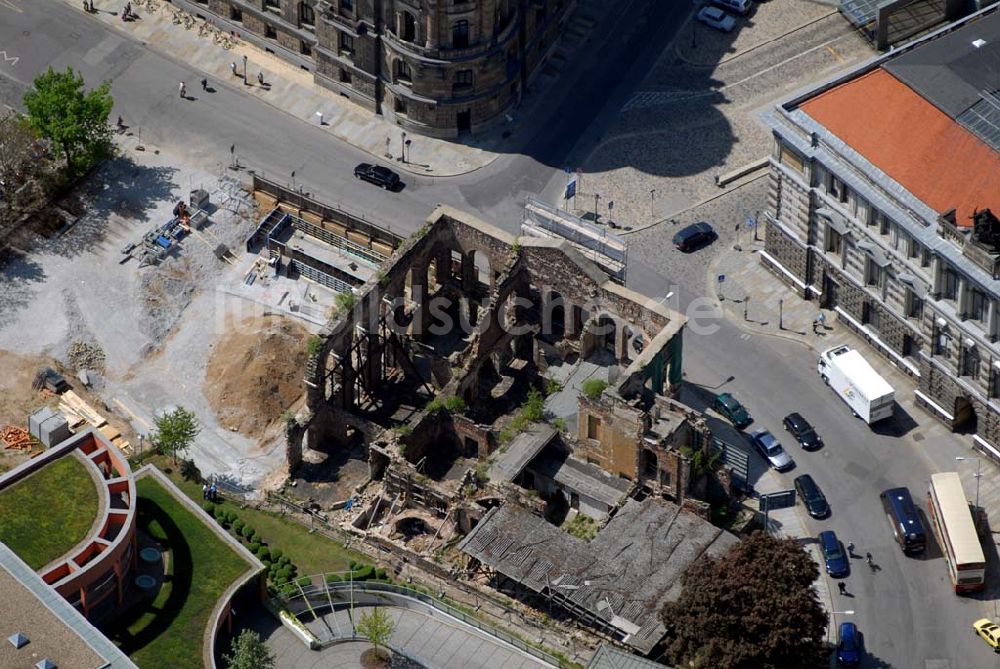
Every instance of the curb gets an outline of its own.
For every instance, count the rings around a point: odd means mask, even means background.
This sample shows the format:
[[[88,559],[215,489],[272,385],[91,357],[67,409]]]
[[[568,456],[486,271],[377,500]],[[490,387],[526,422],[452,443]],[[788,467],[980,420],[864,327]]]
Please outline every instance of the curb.
[[[715,302],[726,318],[739,329],[748,333],[761,336],[767,336],[795,343],[815,352],[820,351],[810,340],[799,335],[790,334],[780,330],[776,331],[769,330],[759,326],[750,325],[724,306],[717,296],[714,279],[718,266],[727,255],[725,253],[719,255],[709,263],[706,276],[706,286],[709,295],[715,296]]]
[[[745,180],[728,189],[724,189],[712,195],[682,209],[672,212],[667,216],[659,220],[641,227],[630,230],[616,233],[623,236],[630,235],[647,230],[658,225],[665,223],[671,220],[675,217],[739,190],[741,188],[769,175],[769,171],[765,173]]]
[[[109,10],[100,6],[101,15],[91,17],[116,34],[124,36],[157,56],[178,64],[187,69],[213,77],[219,85],[228,85],[228,76],[210,70],[187,57],[179,56],[163,48],[160,44],[148,41],[117,22],[103,17]],[[405,166],[394,158],[389,159],[381,152],[372,150],[354,142],[338,132],[336,126],[330,125],[324,130],[336,140],[346,144],[409,175],[437,178],[457,177],[469,174],[489,166],[501,157],[502,153],[490,151],[492,158],[466,170],[441,173],[425,170],[418,171]],[[238,39],[234,47],[229,53],[238,53],[237,48],[259,54],[261,59],[276,58],[246,39]],[[251,97],[310,126],[315,125],[268,98],[255,95]],[[352,103],[346,103],[332,97],[323,96],[323,104],[330,104],[349,111],[357,106]],[[163,20],[163,7],[174,7],[166,0],[166,4],[155,11],[146,10],[145,14],[158,21]],[[196,36],[191,39],[198,46],[211,47],[210,40]],[[324,90],[312,83],[305,89],[309,95]],[[456,142],[448,142],[434,137],[415,134],[416,137],[452,144],[460,144]],[[386,123],[386,132],[397,131],[399,127]],[[176,28],[168,19],[161,30]],[[279,78],[289,81],[282,72],[275,72]],[[80,9],[75,3],[65,0],[65,4]],[[292,67],[278,58],[281,67]],[[366,115],[374,120],[375,115],[365,111]],[[221,46],[215,45],[220,51],[225,51]],[[295,86],[307,87],[293,82]]]
[[[682,62],[693,67],[704,68],[717,67],[723,65],[747,54],[757,49],[773,43],[790,35],[838,13],[840,10],[834,10],[817,18],[803,23],[781,34],[730,55],[715,62],[709,63],[702,63],[696,62],[685,57],[678,49],[674,49],[676,57]],[[690,17],[687,23],[681,26],[678,32],[684,29],[691,20]]]

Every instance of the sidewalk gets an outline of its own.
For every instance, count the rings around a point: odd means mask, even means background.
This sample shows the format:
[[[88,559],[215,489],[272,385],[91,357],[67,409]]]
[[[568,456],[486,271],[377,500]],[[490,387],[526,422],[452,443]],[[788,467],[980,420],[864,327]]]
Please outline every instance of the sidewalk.
[[[891,362],[839,321],[837,312],[819,308],[818,302],[802,300],[759,262],[764,242],[748,240],[745,234],[741,252],[729,247],[710,264],[705,278],[710,294],[719,295],[717,276],[724,271],[726,279],[722,286],[722,300],[720,304],[728,318],[748,333],[777,337],[805,346],[817,354],[829,347],[845,343],[861,351],[867,360],[896,390],[896,402],[916,424],[901,439],[913,445],[935,471],[958,471],[970,504],[975,502],[978,488],[979,504],[995,529],[1000,522],[1000,468],[974,451],[972,435],[954,433],[915,404],[914,396],[917,380]],[[777,533],[793,537],[800,536],[801,520],[773,511],[771,517],[781,523]],[[813,333],[813,323],[819,313],[823,313],[826,320],[820,333]],[[780,490],[782,485],[768,487],[765,476],[761,481],[764,491]],[[958,455],[972,459],[981,458],[980,463],[955,461]],[[981,465],[979,481],[977,486],[977,465]]]
[[[242,88],[247,93],[313,125],[320,124],[338,139],[393,165],[397,170],[431,176],[458,176],[487,166],[501,155],[515,150],[522,129],[529,127],[532,114],[546,110],[540,103],[563,93],[566,83],[559,73],[568,60],[567,54],[584,42],[594,24],[581,10],[570,22],[571,29],[531,88],[545,93],[527,97],[515,113],[513,121],[473,138],[476,146],[408,133],[411,144],[406,163],[400,161],[402,128],[314,83],[312,74],[242,40],[233,40],[235,46],[228,50],[216,42],[210,32],[198,37],[206,22],[195,20],[189,29],[184,23],[175,24],[172,17],[181,10],[162,0],[151,0],[160,7],[153,12],[134,2],[134,10],[141,18],[127,22],[120,21],[123,0],[94,0],[95,13],[90,15],[118,31],[125,32],[156,50],[203,72],[211,87],[223,82]],[[186,82],[189,91],[195,95],[200,90],[199,81]],[[243,56],[247,58],[247,85],[243,85]],[[63,0],[76,9],[81,9],[78,0]],[[258,85],[257,72],[262,72],[266,86]],[[241,76],[234,77],[231,68],[234,62]]]

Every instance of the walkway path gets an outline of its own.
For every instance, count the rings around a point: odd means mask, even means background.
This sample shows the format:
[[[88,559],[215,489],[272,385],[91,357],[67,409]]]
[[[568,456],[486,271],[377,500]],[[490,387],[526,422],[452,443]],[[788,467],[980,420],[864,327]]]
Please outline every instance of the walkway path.
[[[129,33],[157,51],[203,71],[210,85],[222,81],[241,83],[243,77],[234,77],[230,68],[235,61],[242,76],[244,55],[247,59],[248,81],[246,92],[318,127],[321,113],[324,128],[338,138],[394,165],[397,169],[436,176],[452,176],[472,171],[489,164],[498,157],[498,153],[449,141],[411,135],[412,141],[406,165],[399,161],[401,138],[399,127],[332,92],[312,83],[312,74],[296,67],[243,41],[228,51],[217,44],[210,35],[199,37],[200,19],[191,30],[172,22],[177,8],[163,1],[158,11],[153,12],[137,7],[141,19],[124,23],[118,13],[124,3],[119,0],[93,0],[96,12],[93,16],[117,30]],[[199,81],[188,81],[187,88],[190,95],[201,95]],[[257,84],[257,72],[262,72],[266,86]],[[386,158],[386,138],[390,140],[391,157]],[[79,9],[79,0],[63,0],[70,5]]]

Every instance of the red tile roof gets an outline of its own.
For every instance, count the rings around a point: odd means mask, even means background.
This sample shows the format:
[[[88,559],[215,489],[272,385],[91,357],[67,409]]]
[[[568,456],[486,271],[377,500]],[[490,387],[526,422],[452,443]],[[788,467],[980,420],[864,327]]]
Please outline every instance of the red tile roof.
[[[806,113],[933,209],[940,213],[955,208],[957,224],[971,227],[973,210],[987,208],[1000,215],[1000,155],[955,121],[883,69],[877,69],[814,97],[800,106]]]

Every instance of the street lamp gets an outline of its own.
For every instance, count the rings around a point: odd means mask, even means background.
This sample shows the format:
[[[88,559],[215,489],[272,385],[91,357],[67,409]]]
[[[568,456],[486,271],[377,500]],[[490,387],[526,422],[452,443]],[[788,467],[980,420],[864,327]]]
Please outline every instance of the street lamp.
[[[650,189],[650,203],[651,223],[655,222],[654,201],[655,193],[655,189]]]
[[[598,203],[601,195],[595,193],[594,198],[595,198],[594,213],[594,224],[598,223],[599,218],[598,209]]]
[[[978,520],[979,508],[979,493],[981,474],[981,459],[977,457],[956,456],[954,460],[959,461],[975,460],[977,463],[977,468],[975,476],[976,480],[976,499],[975,504],[977,520]]]

